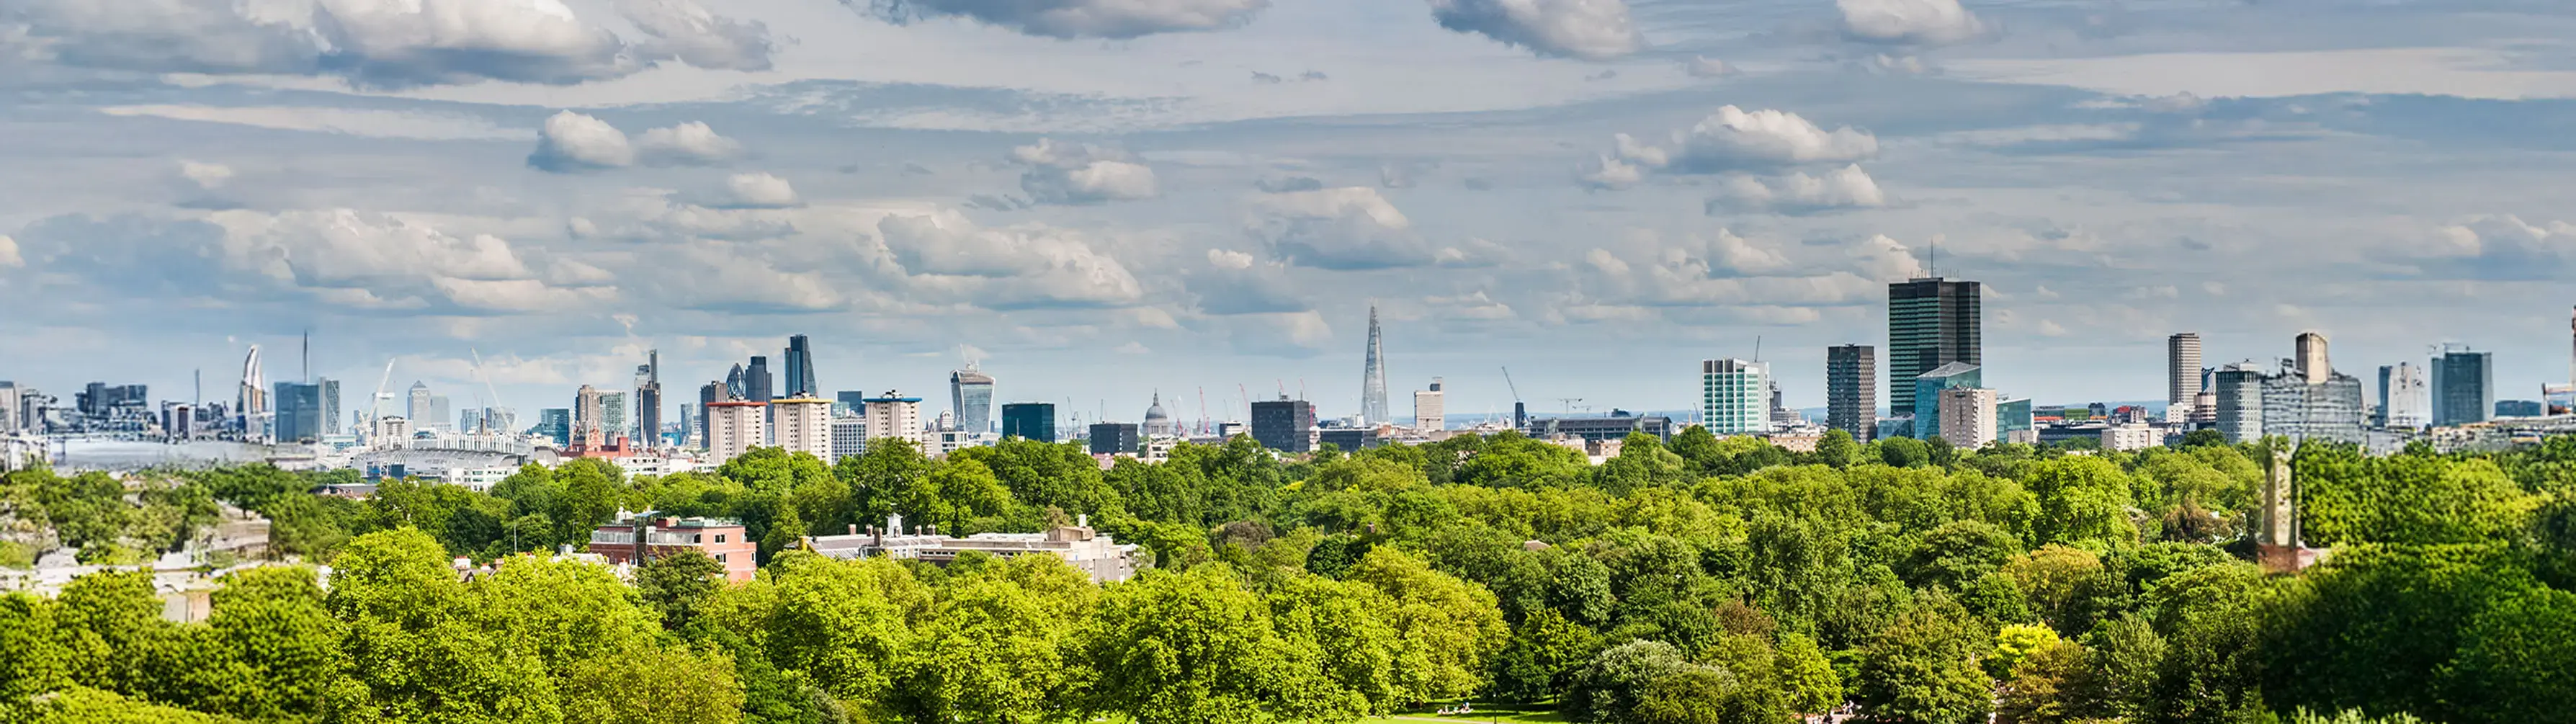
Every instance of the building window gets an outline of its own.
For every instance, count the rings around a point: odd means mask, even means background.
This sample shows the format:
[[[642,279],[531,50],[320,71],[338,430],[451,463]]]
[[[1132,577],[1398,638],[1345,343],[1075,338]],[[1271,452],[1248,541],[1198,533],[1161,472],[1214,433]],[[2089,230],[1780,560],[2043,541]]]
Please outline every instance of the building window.
[[[725,534],[717,534],[715,542],[721,544],[727,542]]]
[[[727,561],[728,554],[720,554],[715,555],[715,559],[720,563],[723,563]]]
[[[692,534],[691,539],[691,544],[703,543],[703,534]]]

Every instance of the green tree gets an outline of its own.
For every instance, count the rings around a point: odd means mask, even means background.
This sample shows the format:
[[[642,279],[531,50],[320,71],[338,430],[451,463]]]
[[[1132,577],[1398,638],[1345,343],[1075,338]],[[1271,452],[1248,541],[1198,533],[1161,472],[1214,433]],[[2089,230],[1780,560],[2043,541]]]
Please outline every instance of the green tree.
[[[1999,526],[1979,520],[1960,520],[1943,525],[1927,534],[1894,568],[1910,585],[1920,587],[1941,586],[1956,591],[1965,591],[1969,584],[2001,568],[2025,550],[2020,540]]]
[[[1510,640],[1490,663],[1491,696],[1508,701],[1531,703],[1555,697],[1570,683],[1571,674],[1601,649],[1599,638],[1592,630],[1567,619],[1553,608],[1538,608],[1514,629]]]
[[[1088,608],[1072,593],[1081,574],[1050,556],[1029,556],[1000,566],[1019,570],[987,571],[953,580],[940,592],[935,615],[919,633],[920,646],[906,655],[895,691],[895,708],[914,721],[1032,722],[1060,718],[1067,713],[1073,679],[1067,670],[1066,647]],[[1059,596],[1074,599],[1070,602],[1050,601]]]
[[[2058,647],[2061,641],[2055,631],[2044,626],[2015,625],[2004,627],[1996,633],[1993,652],[1981,661],[1990,678],[2008,679],[2020,664],[2040,652]]]
[[[27,720],[37,724],[240,724],[243,720],[130,700],[110,692],[86,688],[76,688],[37,697],[32,704],[34,716]]]
[[[1346,579],[1371,585],[1391,598],[1395,604],[1390,621],[1401,638],[1404,665],[1396,672],[1405,689],[1422,702],[1468,696],[1480,687],[1487,660],[1508,641],[1509,633],[1493,595],[1481,586],[1432,569],[1421,560],[1388,546],[1371,550],[1347,573]]]
[[[1816,714],[1831,711],[1845,702],[1843,680],[1832,668],[1827,656],[1813,638],[1800,633],[1785,633],[1780,635],[1776,651],[1776,663],[1779,681],[1794,712]]]
[[[1862,458],[1863,448],[1849,431],[1838,429],[1828,431],[1816,446],[1814,458],[1818,463],[1839,469],[1859,464]]]
[[[244,570],[227,575],[213,598],[214,608],[195,650],[190,679],[201,687],[190,696],[191,707],[257,721],[306,721],[321,714],[331,688],[342,679],[340,668],[347,625],[331,616],[313,569],[274,566]]]
[[[664,629],[676,632],[686,632],[704,603],[724,586],[726,571],[724,566],[699,549],[689,548],[676,553],[653,558],[635,569],[634,584],[641,602],[658,614]]]
[[[1982,720],[1989,711],[1990,681],[1979,667],[1975,654],[1984,647],[1985,636],[1968,626],[1963,617],[1937,599],[1919,605],[1899,618],[1894,625],[1880,632],[1863,652],[1854,695],[1864,714],[1874,721],[1914,724],[1962,724]]]
[[[580,663],[563,679],[564,721],[568,724],[736,724],[743,720],[746,695],[735,675],[735,661],[723,651],[689,649],[681,646],[648,646],[615,655],[596,657]]]
[[[1114,715],[1129,717],[1140,724],[1195,724],[1202,722],[1350,721],[1363,710],[1364,700],[1316,695],[1337,691],[1314,664],[1319,651],[1293,646],[1274,632],[1267,608],[1222,565],[1203,565],[1179,574],[1151,571],[1110,591],[1096,615],[1076,639],[1076,657],[1095,678],[1082,699],[1082,709],[1091,716]]]
[[[2454,703],[2452,722],[2542,722],[2576,710],[2576,593],[2541,589],[2495,601],[2462,631],[2455,658],[2440,669],[2439,686],[2447,701]]]
[[[2034,542],[2043,543],[2110,545],[2135,541],[2136,530],[2127,513],[2132,504],[2130,479],[2115,465],[2100,456],[2071,456],[2033,463],[2023,480],[2040,503],[2040,515],[2036,521]]]
[[[1665,642],[1637,640],[1611,647],[1594,656],[1579,672],[1560,703],[1564,715],[1570,720],[1611,724],[1628,724],[1642,721],[1636,717],[1636,711],[1645,701],[1655,683],[1697,668],[1682,652]]]

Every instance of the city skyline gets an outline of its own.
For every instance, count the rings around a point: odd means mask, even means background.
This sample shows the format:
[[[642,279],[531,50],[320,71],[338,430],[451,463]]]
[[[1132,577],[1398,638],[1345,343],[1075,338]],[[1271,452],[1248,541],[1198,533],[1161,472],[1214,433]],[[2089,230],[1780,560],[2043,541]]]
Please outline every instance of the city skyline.
[[[2276,357],[2280,338],[2315,329],[2359,375],[2452,341],[2492,352],[2505,395],[2561,380],[2575,230],[2558,193],[2576,64],[2518,40],[2576,29],[2576,6],[2310,3],[2162,4],[2097,13],[2053,5],[1907,0],[1937,12],[1874,16],[1858,1],[1603,0],[1583,14],[1444,20],[1415,2],[1228,3],[1240,12],[1195,23],[1143,11],[1116,28],[1055,26],[1002,11],[896,21],[836,4],[749,0],[709,10],[706,24],[639,22],[600,2],[567,5],[572,33],[500,39],[490,64],[450,64],[400,41],[421,17],[368,15],[392,45],[318,64],[283,63],[313,29],[246,18],[225,34],[38,0],[1,76],[0,129],[23,139],[0,176],[0,302],[32,314],[0,315],[0,377],[56,392],[101,379],[181,397],[196,369],[228,381],[253,342],[267,345],[280,380],[305,329],[316,334],[309,375],[349,381],[352,408],[388,360],[466,406],[485,378],[523,422],[582,384],[621,390],[648,350],[662,349],[670,387],[699,384],[757,353],[787,374],[786,337],[809,334],[819,389],[931,389],[964,356],[1006,381],[995,401],[1039,400],[1084,412],[1204,387],[1210,402],[1301,385],[1326,414],[1355,413],[1368,305],[1380,308],[1393,392],[1442,376],[1453,413],[1508,413],[1507,364],[1534,410],[1572,396],[1600,409],[1689,408],[1688,368],[1711,358],[1762,358],[1794,408],[1823,406],[1825,347],[1877,345],[1880,375],[1895,369],[1879,286],[1935,272],[1984,284],[1984,371],[1998,386],[2039,401],[2158,400],[2165,335],[2200,332],[2211,364]],[[1669,374],[1608,373],[1604,357]],[[247,12],[214,2],[203,21]]]
[[[1084,421],[1139,422],[1145,405],[1159,388],[1151,383],[1112,376],[1100,378],[1098,386],[1055,387],[1046,392],[1029,392],[1012,383],[1016,375],[993,387],[992,410],[1006,403],[1044,402],[1058,406],[1059,414]],[[1210,420],[1245,421],[1244,401],[1236,392],[1238,387],[1250,392],[1252,402],[1275,399],[1281,385],[1291,398],[1299,398],[1301,387],[1319,416],[1329,419],[1359,414],[1363,390],[1356,384],[1345,392],[1331,391],[1329,374],[1310,377],[1272,378],[1273,387],[1265,390],[1250,380],[1225,379],[1205,387]],[[2075,395],[2023,394],[2019,376],[1993,384],[2016,398],[2035,398],[2041,404],[2081,404],[2093,402],[2151,402],[2165,398],[2151,389],[2170,385],[2171,337],[2158,336],[2153,349],[2090,348],[2098,352],[2136,356],[2135,364],[2154,363],[2157,367],[2154,379],[2096,378],[2094,386],[2078,386]],[[506,404],[491,405],[475,380],[425,377],[413,381],[424,386],[432,402],[466,401],[449,403],[455,410],[474,410],[489,407],[515,412],[522,429],[535,421],[537,410],[566,406],[578,384],[561,388],[547,383],[495,384]],[[1764,347],[1764,363],[1771,369],[1770,378],[1783,384],[1787,409],[1816,410],[1827,408],[1826,370],[1831,347],[1809,350]],[[2297,338],[2312,330],[2280,333],[2291,340],[2285,345],[2282,338],[2255,338],[2242,349],[2205,343],[2212,351],[2205,355],[2205,366],[2212,371],[2243,362],[2265,367],[2282,362],[2295,362]],[[1485,401],[1485,406],[1470,409],[1456,402],[1462,397],[1453,381],[1444,393],[1451,416],[1489,416],[1509,420],[1512,394],[1498,367],[1481,375],[1473,367],[1445,376],[1491,383],[1495,388],[1465,398]],[[2495,400],[2540,400],[2543,396],[2539,386],[2565,384],[2554,380],[2528,383],[2509,377],[2516,368],[2554,368],[2558,362],[2526,359],[2519,365],[2511,358],[2486,346],[2449,343],[2450,348],[2464,347],[2488,354],[2497,371],[2493,391]],[[1572,414],[1605,413],[1613,407],[1635,411],[1686,411],[1699,408],[1689,389],[1655,398],[1602,398],[1586,396]],[[2335,344],[2336,371],[2356,377],[2372,377],[2380,367],[2404,362],[2424,370],[2445,345],[2429,345],[2419,356],[2407,358],[2364,357],[2347,351],[2340,339]],[[937,369],[918,383],[908,379],[897,383],[897,387],[945,387],[958,370],[927,355],[885,362],[885,366],[905,371]],[[89,383],[125,384],[131,380],[111,379],[81,382],[41,383],[23,377],[12,381],[21,389],[31,388],[51,394],[59,393],[65,405],[71,404],[71,394]],[[1523,397],[1533,415],[1569,414],[1559,397],[1532,392]],[[827,366],[817,365],[818,384],[826,390],[852,391],[880,384],[873,382],[846,387],[834,379],[850,381],[850,375],[837,376]],[[1686,388],[1694,378],[1685,370],[1662,375],[1644,375],[1652,387]],[[190,389],[189,384],[166,382],[137,383],[163,393],[155,396],[156,401],[185,401],[175,392]],[[632,381],[640,366],[626,366],[629,384],[619,386],[611,376],[589,386],[607,392],[625,393],[633,401]],[[1188,411],[1188,415],[1175,414],[1176,421],[1197,422],[1197,388],[1193,386],[1173,408]],[[395,384],[388,387],[396,396],[385,414],[406,416],[405,385]],[[667,394],[662,396],[663,422],[675,420],[677,406],[683,403],[697,403],[695,399],[674,400]],[[748,357],[731,360],[707,360],[691,369],[715,370],[717,364],[740,365]],[[1336,355],[1318,355],[1316,359],[1296,360],[1305,366],[1330,367]],[[1879,411],[1885,412],[1894,409],[1888,390],[1877,390]],[[1600,387],[1577,381],[1554,387],[1579,393]],[[759,356],[780,360],[791,335],[780,335],[777,350]],[[1104,395],[1103,390],[1132,386],[1142,390],[1134,396]],[[944,393],[937,405],[926,408],[925,418],[951,409]],[[457,424],[453,414],[412,423],[416,425],[437,422],[451,428]],[[338,380],[339,369],[317,369],[313,378]],[[660,350],[642,346],[639,359],[651,364]],[[2081,389],[2130,389],[2129,395],[2112,393],[2082,394]],[[2367,402],[2376,406],[2380,400],[2375,383],[2367,386]],[[362,399],[358,408],[342,407],[342,417],[367,411]],[[1989,379],[1996,379],[1994,359],[1981,366]],[[442,393],[454,386],[466,389],[461,398]],[[406,378],[398,358],[393,378]],[[1035,368],[1049,365],[1047,359],[1026,361]],[[724,374],[708,375],[706,380],[722,384]],[[1389,358],[1406,360],[1404,352],[1392,352]],[[1435,360],[1446,356],[1435,352],[1422,355]],[[979,360],[977,374],[990,374]],[[218,404],[233,403],[232,399],[208,399]],[[1885,332],[1869,347],[1885,343]],[[1365,352],[1346,355],[1351,360],[1361,359]],[[262,399],[272,399],[271,390],[263,389]],[[1558,385],[1556,381],[1543,378],[1541,384]],[[1401,330],[1389,335],[1401,342]],[[1525,388],[1536,387],[1528,381],[1520,382]],[[1813,357],[1812,363],[1797,360],[1802,357]],[[770,367],[772,377],[778,376],[777,367]],[[1696,366],[1702,358],[1684,362]],[[1108,417],[1099,417],[1104,404]],[[1018,368],[1006,363],[1002,369]],[[1820,415],[1813,422],[1825,423]],[[1069,395],[1071,406],[1064,405]]]

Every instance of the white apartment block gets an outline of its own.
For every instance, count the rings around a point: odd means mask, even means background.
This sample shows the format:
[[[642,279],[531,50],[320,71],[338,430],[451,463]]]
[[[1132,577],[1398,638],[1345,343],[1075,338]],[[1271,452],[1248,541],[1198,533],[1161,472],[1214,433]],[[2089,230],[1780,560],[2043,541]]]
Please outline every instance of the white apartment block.
[[[1939,436],[1956,448],[1973,449],[1981,448],[1996,440],[1998,435],[1998,418],[1996,410],[1999,395],[1995,390],[1969,387],[1955,387],[1941,390],[1938,397]]]
[[[708,448],[710,461],[719,465],[743,454],[752,448],[765,445],[767,437],[766,413],[767,403],[747,401],[706,402],[708,429]]]
[[[830,415],[831,401],[817,398],[804,397],[773,400],[770,404],[776,424],[775,440],[778,446],[790,453],[804,452],[826,461],[832,460],[834,452]]]

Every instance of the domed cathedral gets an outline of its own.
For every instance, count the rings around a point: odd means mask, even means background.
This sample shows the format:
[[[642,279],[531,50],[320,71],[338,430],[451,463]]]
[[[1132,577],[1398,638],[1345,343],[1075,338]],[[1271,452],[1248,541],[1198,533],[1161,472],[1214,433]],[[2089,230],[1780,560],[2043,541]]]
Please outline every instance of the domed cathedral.
[[[1179,433],[1172,419],[1160,401],[1158,390],[1154,396],[1152,404],[1145,415],[1141,433],[1146,436],[1174,436]]]

